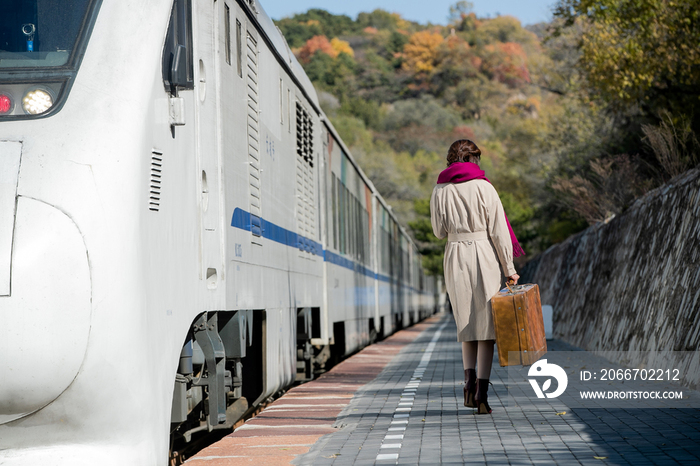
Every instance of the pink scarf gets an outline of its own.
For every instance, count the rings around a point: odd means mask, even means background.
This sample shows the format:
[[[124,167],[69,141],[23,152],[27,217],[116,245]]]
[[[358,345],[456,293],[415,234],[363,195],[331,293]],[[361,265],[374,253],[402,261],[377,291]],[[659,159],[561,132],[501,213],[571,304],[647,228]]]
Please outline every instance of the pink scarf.
[[[490,182],[486,177],[484,171],[480,169],[478,165],[468,162],[454,163],[440,173],[437,182],[438,184],[447,183],[460,183],[470,181],[476,179],[481,179]],[[520,245],[515,235],[506,214],[505,218],[512,242],[513,248],[513,256],[518,257],[526,254]]]

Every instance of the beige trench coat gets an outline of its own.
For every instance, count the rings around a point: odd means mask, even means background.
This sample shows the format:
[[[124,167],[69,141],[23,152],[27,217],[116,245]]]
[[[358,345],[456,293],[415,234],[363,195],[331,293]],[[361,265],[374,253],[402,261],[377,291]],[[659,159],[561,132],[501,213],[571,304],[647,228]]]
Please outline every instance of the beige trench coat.
[[[439,238],[448,237],[444,259],[444,273],[446,286],[453,309],[458,331],[458,341],[495,340],[490,299],[500,290],[505,277],[514,275],[512,242],[504,214],[504,209],[495,189],[488,181],[477,179],[465,182],[438,184],[433,191],[430,204],[433,233]]]

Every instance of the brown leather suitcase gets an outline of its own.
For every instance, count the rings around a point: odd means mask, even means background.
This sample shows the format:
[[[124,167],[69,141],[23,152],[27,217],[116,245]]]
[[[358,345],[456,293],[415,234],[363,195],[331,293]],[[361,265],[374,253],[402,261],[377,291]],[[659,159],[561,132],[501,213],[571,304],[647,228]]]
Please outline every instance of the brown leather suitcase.
[[[530,365],[534,363],[546,353],[547,349],[538,284],[515,285],[503,290],[491,299],[497,347],[500,366],[519,365]]]

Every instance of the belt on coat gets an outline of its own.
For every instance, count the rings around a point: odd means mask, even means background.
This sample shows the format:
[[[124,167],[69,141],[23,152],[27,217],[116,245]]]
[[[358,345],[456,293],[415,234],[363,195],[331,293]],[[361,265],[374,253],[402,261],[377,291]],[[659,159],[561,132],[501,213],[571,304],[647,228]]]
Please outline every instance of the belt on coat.
[[[474,232],[452,233],[448,233],[448,242],[463,242],[472,241],[487,240],[488,236],[487,231],[483,230],[481,231]]]

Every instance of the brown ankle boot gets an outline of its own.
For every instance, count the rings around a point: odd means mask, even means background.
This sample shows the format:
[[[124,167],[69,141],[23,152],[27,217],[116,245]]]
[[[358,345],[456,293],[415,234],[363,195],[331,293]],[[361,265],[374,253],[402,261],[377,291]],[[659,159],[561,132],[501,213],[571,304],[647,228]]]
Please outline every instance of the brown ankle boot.
[[[464,407],[476,408],[477,406],[474,399],[475,397],[477,387],[476,386],[476,371],[473,369],[465,369],[464,402]]]
[[[478,409],[477,414],[491,414],[492,410],[488,404],[488,391],[489,379],[477,379],[477,385],[475,397],[474,397],[476,405]]]

